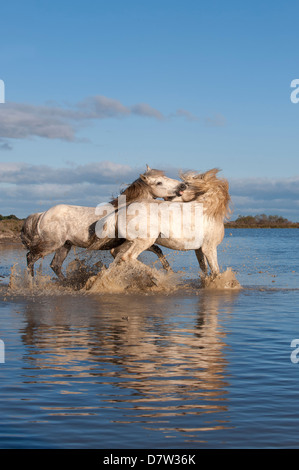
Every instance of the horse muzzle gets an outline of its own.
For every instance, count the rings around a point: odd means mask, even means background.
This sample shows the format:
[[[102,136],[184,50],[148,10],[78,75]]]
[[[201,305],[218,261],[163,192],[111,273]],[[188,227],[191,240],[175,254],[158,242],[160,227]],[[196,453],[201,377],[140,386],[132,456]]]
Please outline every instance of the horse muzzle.
[[[176,196],[181,196],[186,189],[187,189],[187,185],[185,183],[181,183],[180,186],[179,184],[176,190]]]
[[[181,197],[183,193],[187,188],[187,185],[183,183],[182,183],[178,185],[175,191],[175,195],[166,197],[164,197],[164,200],[169,202],[170,201],[177,197]]]

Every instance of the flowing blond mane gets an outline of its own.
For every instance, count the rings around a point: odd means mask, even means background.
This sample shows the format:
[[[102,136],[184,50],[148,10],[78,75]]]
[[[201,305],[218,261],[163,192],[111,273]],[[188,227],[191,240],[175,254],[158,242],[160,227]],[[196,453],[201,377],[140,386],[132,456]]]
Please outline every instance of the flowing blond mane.
[[[208,216],[218,218],[227,219],[231,211],[229,206],[231,199],[229,193],[229,182],[224,178],[219,178],[215,175],[221,170],[214,168],[203,173],[198,173],[193,171],[189,171],[184,173],[181,172],[180,177],[188,186],[187,192],[190,193],[190,200],[195,200],[198,202],[203,203],[204,209],[204,213]]]

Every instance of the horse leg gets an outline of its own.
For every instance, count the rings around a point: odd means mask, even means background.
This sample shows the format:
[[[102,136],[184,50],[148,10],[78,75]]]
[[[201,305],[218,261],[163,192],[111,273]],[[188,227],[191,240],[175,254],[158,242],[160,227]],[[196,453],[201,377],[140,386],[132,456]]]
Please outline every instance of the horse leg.
[[[32,277],[34,277],[34,266],[35,262],[39,260],[42,256],[42,254],[41,253],[37,253],[31,252],[29,251],[26,256],[27,260],[27,266],[28,270]]]
[[[127,261],[136,260],[140,254],[144,251],[148,250],[152,245],[155,240],[151,239],[135,239],[132,241],[126,240],[122,245],[115,250],[117,252],[115,258],[116,261]]]
[[[160,248],[156,245],[153,245],[148,248],[144,251],[149,251],[155,253],[158,257],[159,258],[164,269],[168,271],[171,270],[170,266],[165,256]],[[114,257],[114,260],[121,250],[123,246],[123,244],[119,246],[110,250],[111,255]],[[125,250],[124,248],[123,251]]]
[[[127,240],[120,245],[110,250],[110,253],[116,261],[117,262],[122,260],[122,254],[126,253],[126,252],[132,243],[132,242]]]
[[[156,245],[153,245],[146,250],[149,251],[150,251],[156,254],[160,260],[162,265],[164,269],[168,271],[171,270],[170,266],[165,256],[160,248]]]
[[[145,239],[135,239],[132,241],[125,241],[121,246],[117,248],[117,254],[115,258],[115,263],[122,262],[128,262],[133,261],[144,268],[149,275],[150,281],[151,279],[152,284],[157,286],[157,279],[153,276],[152,272],[148,266],[138,260],[137,259],[140,254],[144,251],[149,249],[153,245],[154,240],[149,241]]]
[[[72,246],[73,245],[69,242],[65,242],[65,244],[57,250],[54,256],[50,265],[50,266],[54,272],[60,280],[64,280],[65,278],[61,270],[62,266],[62,265],[68,254]]]
[[[197,259],[199,263],[199,265],[205,277],[206,275],[207,277],[208,269],[207,260],[204,254],[203,253],[201,248],[197,249],[196,248],[195,252]]]
[[[217,254],[217,247],[215,246],[203,246],[202,249],[203,254],[206,258],[208,263],[211,270],[212,275],[216,275],[220,272],[218,263]]]

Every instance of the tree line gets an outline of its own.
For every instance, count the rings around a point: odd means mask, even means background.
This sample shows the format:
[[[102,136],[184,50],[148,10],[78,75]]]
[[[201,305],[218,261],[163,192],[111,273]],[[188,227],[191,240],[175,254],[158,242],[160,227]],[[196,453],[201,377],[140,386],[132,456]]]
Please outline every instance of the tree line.
[[[273,215],[259,214],[254,216],[250,215],[246,216],[239,215],[237,219],[233,221],[226,222],[225,227],[237,228],[299,228],[299,222],[292,222],[288,220],[288,219],[278,215]]]
[[[22,220],[20,219],[14,215],[13,214],[6,216],[4,216],[0,214],[0,221],[5,220]]]

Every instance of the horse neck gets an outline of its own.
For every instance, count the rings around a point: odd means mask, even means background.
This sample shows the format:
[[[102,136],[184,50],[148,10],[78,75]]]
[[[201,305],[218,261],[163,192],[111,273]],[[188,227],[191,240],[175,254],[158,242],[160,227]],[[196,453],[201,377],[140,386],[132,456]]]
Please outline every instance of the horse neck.
[[[149,186],[140,178],[136,180],[120,194],[121,197],[125,196],[126,200],[126,204],[141,200],[152,200],[154,199]],[[114,207],[118,207],[119,198],[115,198],[111,203]]]

